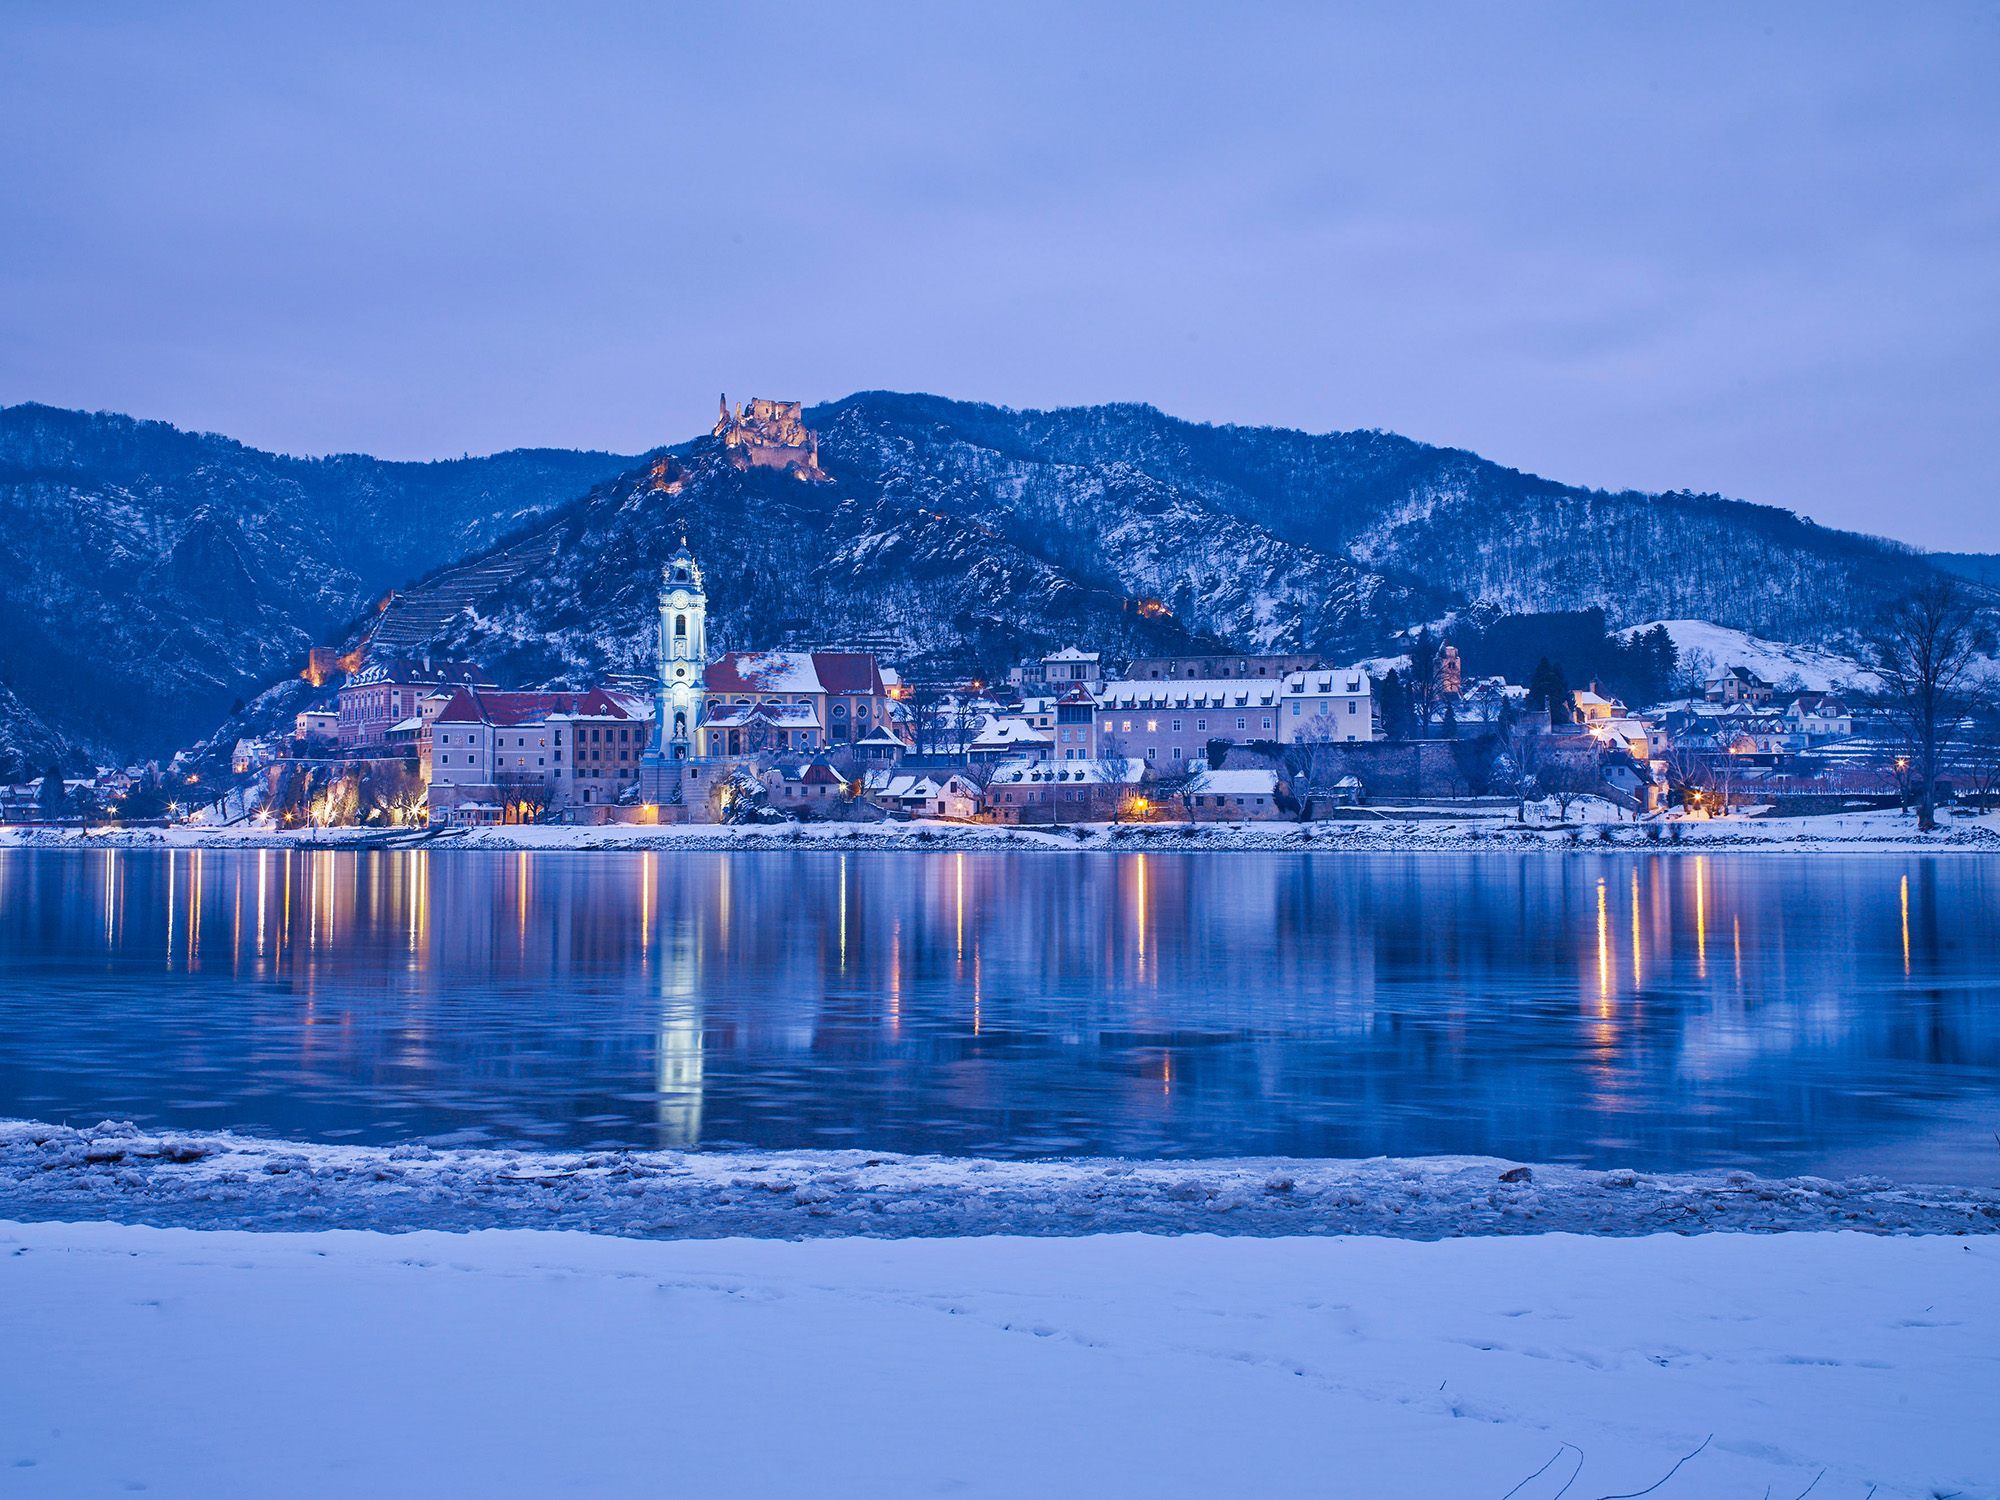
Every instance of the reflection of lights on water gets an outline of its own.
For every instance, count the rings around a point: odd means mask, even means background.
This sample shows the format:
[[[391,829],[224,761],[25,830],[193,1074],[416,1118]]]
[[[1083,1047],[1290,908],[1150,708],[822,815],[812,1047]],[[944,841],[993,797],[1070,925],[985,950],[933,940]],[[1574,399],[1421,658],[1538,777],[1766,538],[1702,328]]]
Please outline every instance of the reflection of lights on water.
[[[1171,1053],[1164,1053],[1162,1061],[1162,1095],[1170,1095],[1172,1086]]]
[[[1632,973],[1635,992],[1642,983],[1641,968],[1641,922],[1639,876],[1636,865],[1632,871],[1631,892],[1632,961]]]
[[[1698,974],[1701,979],[1707,978],[1706,955],[1706,855],[1696,855],[1695,860],[1695,878],[1697,937]]]
[[[648,851],[642,855],[641,868],[641,940],[642,954],[649,951],[654,895],[654,864],[656,857],[655,851]]]
[[[198,958],[203,900],[201,873],[202,863],[202,851],[197,849],[191,852],[190,862],[189,931],[187,958],[186,962],[188,971],[194,972]]]
[[[1601,877],[1597,884],[1598,983],[1600,1003],[1600,1016],[1608,1015],[1608,1004],[1611,986],[1611,959],[1608,920],[1608,899],[1606,883]]]
[[[892,938],[889,983],[889,1017],[892,1035],[900,1035],[901,1005],[901,920],[899,916],[892,929]]]
[[[1148,911],[1148,891],[1146,854],[1136,854],[1137,928],[1137,943],[1138,977],[1143,978],[1145,969]]]
[[[117,850],[106,850],[104,899],[105,939],[107,948],[114,946],[115,932]]]
[[[980,953],[976,944],[973,959],[973,1029],[975,1037],[980,1035],[982,1022],[982,982]]]
[[[704,1083],[703,1037],[699,1013],[683,1013],[664,1020],[659,1033],[656,1078],[661,1144],[668,1147],[698,1145],[701,1135]]]
[[[964,865],[965,855],[962,850],[955,855],[956,917],[956,960],[962,966],[964,957]]]
[[[1910,913],[1909,906],[1909,876],[1905,874],[1901,877],[1900,890],[1901,932],[1903,969],[1906,977],[1911,973]]]
[[[173,965],[178,871],[177,866],[177,851],[170,848],[167,882],[166,967],[170,969]]]
[[[529,897],[529,856],[526,850],[518,852],[516,877],[517,895],[517,940],[525,946]]]
[[[263,956],[266,937],[266,906],[268,886],[268,849],[260,849],[258,853],[256,906],[257,906],[255,950],[259,957]]]
[[[845,973],[847,962],[848,934],[848,902],[847,898],[848,876],[848,855],[842,854],[839,859],[838,922],[838,943],[840,972]]]

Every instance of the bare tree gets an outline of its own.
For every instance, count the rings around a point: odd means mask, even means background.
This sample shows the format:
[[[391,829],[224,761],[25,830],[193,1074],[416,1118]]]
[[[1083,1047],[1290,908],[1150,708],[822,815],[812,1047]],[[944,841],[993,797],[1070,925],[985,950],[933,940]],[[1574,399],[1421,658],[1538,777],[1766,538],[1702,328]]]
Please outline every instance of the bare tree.
[[[1902,725],[1911,746],[1911,777],[1916,796],[1919,828],[1934,829],[1938,774],[1951,729],[1962,711],[1980,649],[1986,638],[1978,607],[1958,581],[1941,575],[1885,609],[1871,641],[1874,668],[1881,681],[1881,701]]]
[[[1577,799],[1596,791],[1602,780],[1601,766],[1595,756],[1584,757],[1573,753],[1563,753],[1549,758],[1538,777],[1541,787],[1557,801],[1559,821],[1566,822],[1569,809]]]
[[[1539,714],[1524,714],[1509,727],[1505,736],[1506,752],[1513,767],[1513,784],[1517,799],[1517,819],[1525,824],[1527,800],[1541,791],[1541,777],[1545,767],[1548,731]]]

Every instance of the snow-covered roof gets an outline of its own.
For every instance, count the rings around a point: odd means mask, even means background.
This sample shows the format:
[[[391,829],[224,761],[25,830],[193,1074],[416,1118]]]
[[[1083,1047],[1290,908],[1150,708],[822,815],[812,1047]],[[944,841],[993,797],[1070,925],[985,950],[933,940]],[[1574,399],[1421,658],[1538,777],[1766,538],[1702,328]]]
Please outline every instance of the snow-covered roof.
[[[719,705],[711,703],[704,714],[703,725],[710,729],[743,727],[754,721],[761,721],[774,727],[789,729],[818,727],[817,715],[809,705],[794,703],[764,703]]]
[[[1045,747],[1053,744],[1049,734],[1021,718],[1002,716],[990,719],[973,742],[972,748],[989,750],[1033,746]]]
[[[1267,679],[1170,679],[1109,682],[1100,687],[1097,700],[1100,710],[1126,710],[1152,707],[1165,709],[1269,707],[1277,703],[1280,683]]]
[[[1237,796],[1275,795],[1278,785],[1278,773],[1268,768],[1226,768],[1201,773],[1190,783],[1189,792],[1196,794],[1217,794]]]
[[[1371,678],[1365,667],[1358,665],[1346,668],[1319,668],[1289,673],[1282,680],[1282,690],[1286,695],[1325,694],[1368,696],[1372,690]]]
[[[1110,763],[1102,761],[1010,762],[996,768],[990,780],[993,785],[1135,784],[1143,780],[1147,772],[1146,762],[1127,759]]]
[[[877,773],[867,776],[866,784],[869,794],[887,801],[905,801],[928,800],[950,791],[968,793],[976,790],[961,777],[948,773],[937,775],[922,773]]]
[[[886,697],[887,687],[873,655],[850,652],[812,652],[775,650],[756,652],[729,652],[705,668],[705,685],[711,693],[810,694],[867,694]]]
[[[1088,663],[1100,661],[1101,653],[1094,651],[1085,651],[1075,646],[1070,646],[1058,650],[1042,658],[1043,662],[1076,663]]]

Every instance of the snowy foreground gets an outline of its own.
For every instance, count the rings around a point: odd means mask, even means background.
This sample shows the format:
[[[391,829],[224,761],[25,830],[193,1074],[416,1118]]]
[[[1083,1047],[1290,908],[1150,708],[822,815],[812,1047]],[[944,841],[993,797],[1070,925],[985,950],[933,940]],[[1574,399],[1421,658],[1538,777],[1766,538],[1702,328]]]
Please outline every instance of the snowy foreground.
[[[122,1122],[83,1128],[0,1120],[0,1217],[285,1230],[341,1227],[400,1230],[518,1227],[575,1229],[637,1237],[1068,1236],[1127,1231],[1265,1236],[1359,1234],[1425,1238],[1565,1231],[1628,1236],[1659,1231],[1864,1229],[1888,1233],[2000,1233],[2000,1188],[1906,1186],[1883,1179],[1759,1178],[1745,1172],[1666,1174],[1516,1164],[1489,1158],[1002,1161],[838,1151],[565,1152],[303,1144],[216,1133],[148,1132]]]
[[[1451,1239],[1154,1237],[642,1241],[543,1231],[261,1234],[89,1224],[0,1224],[0,1491],[10,1496],[442,1496],[655,1495],[1446,1496],[1887,1497],[2000,1496],[2000,1240],[1822,1234]]]
[[[1306,850],[1336,852],[1502,851],[1603,852],[1611,848],[1681,853],[1728,850],[1894,852],[1943,850],[2000,851],[2000,815],[1946,816],[1934,832],[1922,834],[1909,814],[1888,810],[1802,818],[1734,817],[1636,825],[1610,805],[1591,801],[1573,808],[1566,823],[1544,815],[1522,825],[1510,813],[1441,817],[1435,809],[1370,808],[1365,821],[1216,823],[1080,824],[1051,829],[919,820],[878,822],[715,826],[505,826],[444,833],[426,839],[362,829],[282,830],[251,824],[222,828],[0,828],[0,848],[275,848],[391,846],[437,850],[798,850],[1051,850],[1086,852],[1133,850]]]

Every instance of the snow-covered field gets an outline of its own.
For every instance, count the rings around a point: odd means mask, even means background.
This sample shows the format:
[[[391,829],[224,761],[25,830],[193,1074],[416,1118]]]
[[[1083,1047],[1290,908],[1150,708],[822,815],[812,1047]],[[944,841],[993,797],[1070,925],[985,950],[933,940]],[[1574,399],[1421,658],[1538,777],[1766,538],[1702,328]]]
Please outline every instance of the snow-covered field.
[[[929,821],[718,826],[504,826],[439,836],[416,846],[433,850],[743,849],[1065,850],[1301,850],[1374,852],[1511,850],[1596,851],[1612,847],[1662,850],[1765,849],[1907,850],[1911,848],[2000,850],[2000,815],[1944,816],[1933,834],[1920,834],[1911,815],[1891,810],[1796,818],[1735,817],[1635,825],[1608,805],[1586,800],[1572,807],[1567,823],[1535,814],[1524,827],[1510,810],[1446,817],[1391,806],[1372,810],[1366,821],[1181,824],[1078,824],[1057,830]],[[237,828],[93,829],[0,828],[0,848],[366,847],[383,835],[363,830],[321,830],[315,835],[246,826]]]
[[[303,1144],[216,1133],[146,1132],[124,1123],[85,1128],[0,1121],[0,1218],[113,1219],[161,1225],[266,1229],[351,1227],[389,1230],[551,1227],[648,1237],[1074,1235],[1127,1231],[1244,1235],[1363,1234],[1425,1238],[1564,1230],[1624,1236],[1658,1231],[1871,1229],[1888,1233],[2000,1233],[2000,1188],[1910,1186],[1881,1179],[1759,1178],[1745,1172],[1665,1174],[1514,1163],[1485,1157],[1186,1160],[1074,1159],[1015,1161],[839,1151],[567,1152]]]
[[[1733,666],[1744,666],[1775,685],[1797,677],[1807,690],[1822,691],[1838,688],[1873,688],[1880,680],[1853,657],[1812,647],[1773,641],[1702,620],[1676,619],[1649,621],[1620,632],[1627,638],[1664,625],[1683,661],[1698,652],[1705,657],[1712,671],[1719,673]]]
[[[1824,1499],[2000,1495],[2000,1240],[1819,1234],[1408,1240],[1114,1236],[1062,1239],[636,1241],[548,1231],[257,1234],[89,1224],[0,1224],[0,1490],[11,1496],[376,1497],[607,1495],[1374,1496],[1812,1496]]]

